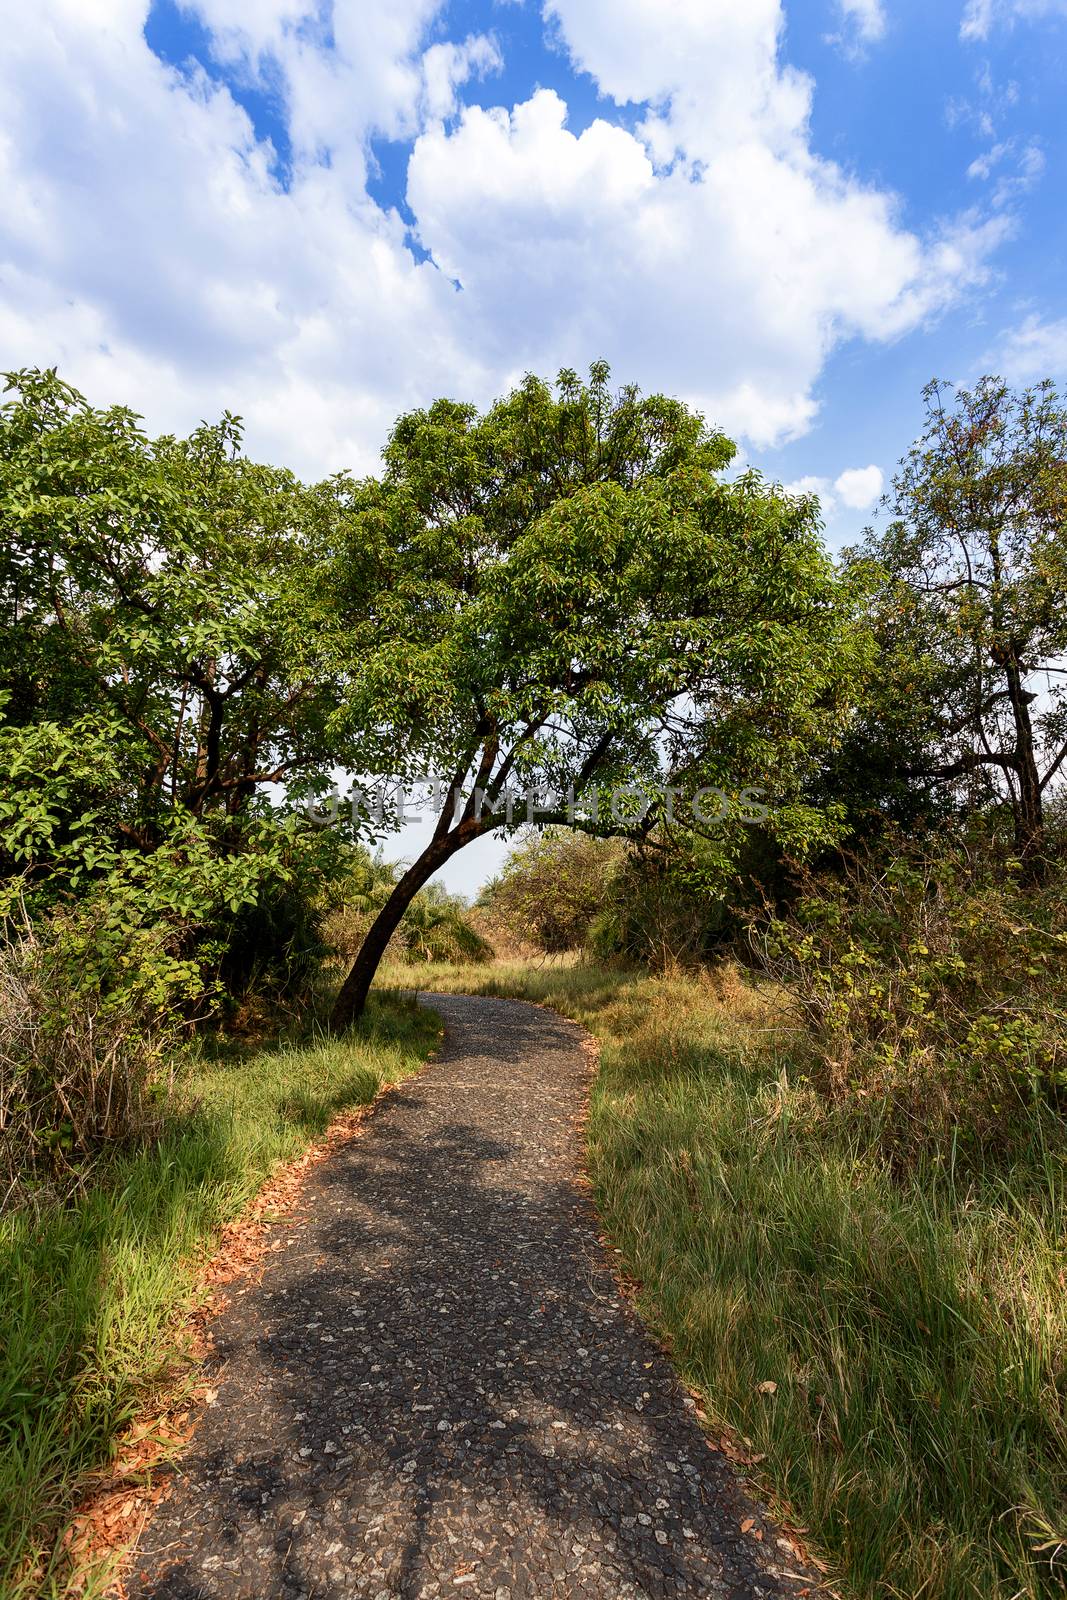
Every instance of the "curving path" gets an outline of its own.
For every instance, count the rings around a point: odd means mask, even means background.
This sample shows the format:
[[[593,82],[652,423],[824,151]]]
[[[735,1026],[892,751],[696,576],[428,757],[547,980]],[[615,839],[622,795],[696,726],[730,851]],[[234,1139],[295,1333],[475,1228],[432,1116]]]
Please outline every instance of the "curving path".
[[[489,1597],[493,1600],[686,1596],[775,1597],[807,1592],[771,1526],[745,1497],[723,1458],[709,1449],[668,1362],[643,1333],[608,1270],[590,1204],[575,1182],[581,1171],[580,1119],[589,1071],[579,1029],[530,1004],[469,997],[426,997],[447,1021],[446,1045],[434,1063],[389,1098],[358,1138],[312,1172],[297,1212],[277,1227],[288,1246],[271,1257],[263,1279],[234,1295],[214,1326],[221,1367],[217,1402],[205,1411],[172,1491],[144,1532],[129,1587],[132,1596],[166,1600]],[[764,1542],[739,1529],[753,1515]]]

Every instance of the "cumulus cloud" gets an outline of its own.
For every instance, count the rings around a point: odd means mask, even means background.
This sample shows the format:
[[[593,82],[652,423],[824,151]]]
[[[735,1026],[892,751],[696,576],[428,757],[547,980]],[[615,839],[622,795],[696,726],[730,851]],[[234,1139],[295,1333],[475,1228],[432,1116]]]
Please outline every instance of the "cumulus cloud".
[[[576,65],[616,102],[652,105],[635,133],[601,120],[575,135],[562,98],[546,90],[510,110],[467,109],[456,126],[428,129],[415,143],[409,170],[409,198],[424,243],[485,315],[493,362],[573,360],[576,344],[602,351],[622,367],[674,388],[759,446],[803,433],[816,411],[812,387],[831,348],[850,336],[888,340],[917,325],[981,277],[983,259],[1005,233],[1002,223],[971,220],[925,243],[900,225],[894,197],[859,182],[812,152],[808,122],[813,83],[778,59],[783,14],[776,0],[753,0],[746,6],[677,0],[670,29],[654,0],[550,0],[549,10]]]
[[[864,510],[873,506],[882,494],[884,480],[882,470],[874,464],[865,467],[847,469],[841,473],[835,481],[834,488],[838,499],[849,509]]]
[[[575,133],[563,98],[547,90],[491,111],[464,104],[464,83],[499,66],[498,46],[484,33],[448,40],[440,0],[334,0],[327,32],[315,0],[190,0],[233,82],[258,81],[276,92],[291,152],[287,179],[230,90],[202,71],[167,68],[144,43],[147,0],[43,0],[25,12],[0,61],[0,330],[7,364],[55,362],[99,399],[124,399],[144,410],[151,426],[185,428],[227,406],[246,415],[251,446],[307,472],[369,467],[396,411],[444,391],[485,401],[526,368],[547,372],[606,354],[619,376],[682,395],[756,446],[801,434],[816,414],[815,387],[830,351],[847,339],[890,340],[916,327],[982,278],[985,260],[1005,233],[1002,220],[975,215],[924,240],[903,226],[895,199],[817,155],[809,131],[812,80],[782,63],[780,0],[672,0],[667,27],[662,0],[547,0],[562,45],[610,101],[643,107],[634,130],[606,115]],[[372,201],[366,186],[376,136],[411,142],[407,200],[430,261],[414,259],[404,218]]]
[[[871,509],[880,498],[884,485],[883,471],[876,465],[869,466],[845,469],[833,480],[826,476],[806,475],[784,486],[788,493],[796,495],[814,495],[818,497],[823,514],[828,520],[833,519],[842,509],[862,511]]]
[[[491,381],[450,323],[454,289],[433,266],[414,262],[400,218],[371,204],[363,188],[366,129],[345,147],[352,160],[329,164],[298,156],[288,191],[272,175],[271,154],[229,92],[198,73],[189,78],[161,64],[141,36],[148,4],[124,0],[50,0],[25,18],[0,63],[0,177],[6,198],[0,243],[0,327],[6,364],[54,363],[96,398],[133,403],[155,427],[186,428],[226,407],[244,414],[253,447],[310,473],[343,467],[369,468],[398,408],[423,401],[428,390],[485,392]],[[424,85],[421,57],[404,57],[372,114],[388,126],[415,116]],[[249,12],[259,31],[246,39],[249,52],[276,40],[286,9],[263,4]]]

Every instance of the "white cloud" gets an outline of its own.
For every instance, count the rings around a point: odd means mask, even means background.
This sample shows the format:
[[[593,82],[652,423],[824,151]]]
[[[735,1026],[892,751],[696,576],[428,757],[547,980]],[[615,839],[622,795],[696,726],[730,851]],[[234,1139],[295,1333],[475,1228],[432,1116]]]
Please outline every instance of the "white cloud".
[[[854,180],[811,150],[808,122],[812,82],[778,61],[782,13],[776,0],[754,0],[747,5],[676,0],[669,29],[655,0],[549,0],[563,43],[606,96],[655,106],[634,134],[600,120],[577,136],[568,130],[564,101],[548,90],[509,111],[467,110],[456,128],[431,128],[417,140],[409,168],[409,196],[424,244],[460,284],[485,321],[494,362],[574,361],[576,346],[603,351],[618,367],[674,388],[759,446],[802,433],[816,414],[812,386],[830,350],[846,338],[890,339],[916,326],[980,277],[983,260],[1007,228],[971,218],[927,245],[899,225],[894,197]]]
[[[425,88],[423,104],[428,115],[436,119],[448,118],[457,108],[456,91],[473,76],[479,77],[502,68],[503,62],[495,42],[485,36],[471,36],[461,44],[437,43],[428,48],[422,57]]]
[[[1012,384],[1023,385],[1038,382],[1044,379],[1067,380],[1067,318],[1046,321],[1032,313],[1016,328],[1005,332],[995,350],[986,356],[983,364]]]
[[[452,325],[454,289],[432,266],[412,260],[401,219],[374,206],[363,191],[366,127],[342,141],[344,158],[326,166],[298,153],[291,192],[283,191],[271,175],[270,155],[231,96],[202,77],[187,81],[158,61],[140,36],[148,4],[95,0],[92,9],[51,0],[26,18],[0,63],[0,180],[7,198],[0,230],[0,328],[6,365],[59,362],[64,374],[101,400],[124,400],[146,413],[151,426],[185,428],[228,407],[244,415],[253,448],[311,474],[345,466],[369,469],[398,409],[424,400],[428,390],[487,392],[492,382]],[[385,71],[376,106],[350,112],[392,126],[415,116],[425,85],[418,54]],[[282,8],[260,6],[254,17],[265,31]]]
[[[1054,16],[1067,16],[1067,0],[969,0],[964,10],[960,28],[961,38],[968,41],[985,41],[997,23],[1010,23],[1016,19],[1033,20]]]
[[[836,0],[844,22],[852,26],[860,42],[864,44],[876,43],[886,35],[887,23],[884,7],[881,0]]]
[[[993,24],[995,0],[968,0],[961,23],[960,34],[964,40],[983,40],[988,37]]]
[[[987,180],[994,170],[1004,159],[1011,149],[1010,142],[999,142],[971,162],[967,170],[968,179]]]
[[[882,471],[876,464],[864,467],[848,469],[842,472],[835,481],[834,488],[837,496],[845,507],[856,510],[865,510],[874,505],[882,494],[884,479]]]
[[[998,210],[1003,209],[1016,199],[1032,190],[1042,177],[1046,164],[1044,152],[1036,140],[1031,140],[1017,153],[1017,140],[1012,139],[996,143],[970,163],[966,173],[969,179],[987,182],[995,173],[999,174],[992,192],[992,206]]]
[[[783,485],[785,493],[796,496],[818,496],[825,514],[829,515],[834,505],[833,488],[832,482],[828,477],[809,474]]]
[[[575,136],[563,100],[546,90],[509,109],[463,108],[463,81],[498,66],[497,46],[485,36],[442,38],[440,0],[335,0],[328,38],[315,0],[195,0],[199,15],[232,73],[277,84],[292,152],[292,181],[280,187],[271,152],[225,87],[163,66],[142,38],[148,0],[44,0],[25,11],[0,60],[0,332],[6,364],[56,362],[96,398],[130,401],[157,427],[185,428],[227,406],[246,415],[251,448],[308,472],[369,467],[396,411],[444,391],[486,401],[526,367],[545,372],[607,354],[619,376],[683,395],[756,445],[803,433],[817,412],[814,389],[829,353],[845,339],[890,340],[918,326],[978,280],[1006,225],[975,215],[924,241],[902,226],[895,199],[816,155],[807,126],[813,83],[780,61],[780,0],[671,0],[669,27],[661,0],[549,0],[563,44],[610,98],[653,105],[636,133],[603,118]],[[402,218],[374,204],[366,190],[371,135],[413,139],[408,196],[423,242],[441,268],[412,259]]]
[[[786,492],[795,495],[814,495],[818,497],[824,518],[831,522],[842,510],[865,511],[873,507],[881,496],[884,485],[884,475],[879,467],[871,465],[866,467],[845,469],[833,480],[826,476],[806,475],[785,485]]]

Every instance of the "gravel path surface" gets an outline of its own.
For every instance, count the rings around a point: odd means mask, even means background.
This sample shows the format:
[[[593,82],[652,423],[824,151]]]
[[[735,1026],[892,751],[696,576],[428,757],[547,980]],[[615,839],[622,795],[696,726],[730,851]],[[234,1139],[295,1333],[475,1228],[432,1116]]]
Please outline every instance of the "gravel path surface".
[[[776,1530],[746,1498],[723,1457],[709,1449],[667,1359],[646,1338],[608,1270],[590,1203],[575,1182],[581,1171],[580,1120],[589,1073],[580,1030],[532,1004],[480,998],[429,996],[448,1026],[437,1061],[389,1097],[358,1138],[312,1172],[296,1213],[277,1226],[287,1245],[272,1256],[262,1280],[233,1295],[214,1326],[220,1368],[217,1401],[205,1410],[172,1491],[144,1532],[129,1587],[132,1596],[166,1600],[488,1597],[492,1600],[684,1596],[777,1597],[806,1591],[795,1559],[776,1544]],[[762,1544],[739,1528],[749,1516],[764,1533]]]

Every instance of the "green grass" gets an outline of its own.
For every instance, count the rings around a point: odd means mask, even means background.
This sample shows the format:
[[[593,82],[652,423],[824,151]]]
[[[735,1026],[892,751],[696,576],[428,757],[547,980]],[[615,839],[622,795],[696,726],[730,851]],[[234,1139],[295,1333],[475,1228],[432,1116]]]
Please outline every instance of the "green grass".
[[[278,1163],[296,1157],[344,1109],[370,1102],[384,1085],[403,1078],[423,1062],[440,1034],[437,1020],[395,996],[377,999],[357,1033],[343,1041],[282,1044],[195,1063],[184,1078],[163,1139],[154,1148],[120,1155],[96,1171],[84,1194],[60,1209],[15,1212],[0,1220],[0,1594],[13,1597],[41,1590],[41,1581],[24,1576],[39,1559],[48,1567],[43,1593],[62,1584],[61,1564],[50,1553],[87,1473],[105,1464],[119,1430],[173,1375],[181,1353],[175,1315],[196,1299],[197,1271],[223,1226],[237,1216]]]
[[[670,1344],[683,1377],[704,1395],[708,1413],[751,1442],[765,1487],[809,1532],[847,1593],[884,1600],[1029,1600],[1063,1593],[1067,1534],[1067,1429],[1064,1418],[1067,1336],[1067,1134],[1061,1121],[1035,1113],[1030,1154],[1012,1167],[956,1174],[950,1159],[903,1174],[891,1172],[871,1133],[875,1119],[822,1105],[800,1078],[783,1029],[780,1003],[733,978],[656,980],[586,966],[419,969],[421,987],[519,996],[547,1003],[588,1026],[603,1044],[589,1118],[589,1162],[602,1217],[639,1289],[639,1305],[650,1324]]]

